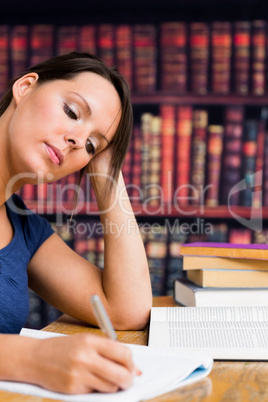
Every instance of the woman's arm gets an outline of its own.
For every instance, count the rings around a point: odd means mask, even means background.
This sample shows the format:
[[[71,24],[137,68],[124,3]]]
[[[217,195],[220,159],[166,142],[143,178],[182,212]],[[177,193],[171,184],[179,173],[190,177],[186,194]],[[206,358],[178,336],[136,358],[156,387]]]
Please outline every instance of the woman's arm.
[[[75,253],[55,234],[43,243],[30,262],[28,270],[30,287],[43,298],[60,310],[90,323],[97,324],[89,302],[91,296],[95,293],[99,294],[110,317],[116,329],[139,329],[144,328],[148,321],[152,300],[152,296],[149,272],[144,247],[136,220],[127,195],[123,179],[121,173],[117,184],[113,186],[110,196],[106,198],[106,177],[108,173],[109,157],[108,149],[90,162],[90,173],[98,204],[104,235],[104,271],[99,269]]]
[[[105,178],[101,176],[97,176],[93,183],[104,231],[104,257],[105,267],[102,280],[104,293],[108,301],[119,314],[116,318],[114,315],[114,321],[118,327],[123,327],[126,320],[132,326],[139,325],[143,326],[147,322],[152,300],[152,293],[148,265],[143,243],[140,233],[126,190],[122,174],[120,173],[118,183],[114,186],[110,197],[107,199],[102,195],[105,191]],[[139,316],[141,319],[141,324],[136,321]]]

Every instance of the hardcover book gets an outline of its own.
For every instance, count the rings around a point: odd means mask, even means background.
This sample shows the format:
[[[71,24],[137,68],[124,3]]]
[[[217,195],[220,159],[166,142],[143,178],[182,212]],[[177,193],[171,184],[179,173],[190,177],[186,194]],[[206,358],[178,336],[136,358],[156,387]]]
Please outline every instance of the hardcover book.
[[[187,24],[183,22],[166,22],[161,24],[160,29],[160,35],[161,67],[161,72],[160,76],[161,80],[161,89],[165,91],[175,91],[178,93],[185,93],[187,90],[187,69],[188,65],[187,48]]]
[[[268,260],[268,245],[264,244],[240,244],[222,243],[197,242],[193,243],[184,244],[180,247],[181,255],[210,256],[224,257],[233,258],[246,258],[253,259]]]
[[[196,284],[205,287],[215,287],[238,288],[259,288],[268,287],[268,274],[267,270],[244,270],[208,269],[204,269],[196,270],[191,270],[187,271],[187,278]]]
[[[213,269],[218,270],[216,269],[225,270],[261,270],[268,271],[268,265],[266,260],[253,259],[237,258],[220,257],[212,256],[201,256],[183,255],[183,269],[186,270],[207,269],[205,270]]]
[[[268,308],[268,288],[241,288],[207,287],[203,287],[195,284],[186,278],[176,279],[174,283],[174,301],[181,305],[188,307],[211,307],[211,308],[219,306],[225,307],[244,306],[261,306],[266,305]]]
[[[207,186],[206,200],[206,205],[212,207],[217,206],[219,203],[220,174],[221,172],[221,160],[223,144],[223,134],[224,130],[223,126],[219,125],[209,125],[208,128],[208,133],[207,156],[207,178],[206,182]]]

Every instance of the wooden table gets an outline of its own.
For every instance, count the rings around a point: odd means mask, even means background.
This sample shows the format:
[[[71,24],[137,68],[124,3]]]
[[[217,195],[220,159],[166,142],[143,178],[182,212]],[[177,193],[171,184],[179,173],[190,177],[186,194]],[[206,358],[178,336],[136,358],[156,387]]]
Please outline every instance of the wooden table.
[[[215,361],[212,371],[208,377],[191,385],[183,387],[156,398],[150,400],[150,402],[176,402],[180,401],[193,402],[213,402],[245,402],[250,401],[255,402],[268,401],[268,362],[231,362]],[[89,332],[98,334],[103,336],[100,330],[87,325],[66,315],[64,315],[57,320],[43,329],[52,332],[57,332],[67,334],[73,334],[81,332]],[[116,331],[120,342],[146,345],[148,337],[148,327],[144,330],[140,331]],[[51,399],[23,395],[0,391],[0,402],[52,402]],[[154,298],[154,306],[174,306],[172,298],[167,296]]]

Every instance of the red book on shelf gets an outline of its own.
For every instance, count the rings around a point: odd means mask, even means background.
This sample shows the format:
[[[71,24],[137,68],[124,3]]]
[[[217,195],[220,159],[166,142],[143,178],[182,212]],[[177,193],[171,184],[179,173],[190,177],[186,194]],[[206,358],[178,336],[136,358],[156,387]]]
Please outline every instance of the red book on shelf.
[[[252,93],[255,95],[263,95],[265,92],[265,71],[266,49],[266,22],[263,20],[252,21],[251,49],[252,54],[251,59],[251,83]]]
[[[192,148],[192,152],[191,179],[191,187],[192,191],[191,198],[191,203],[197,205],[204,205],[205,172],[205,167],[207,148],[206,144],[207,138],[208,114],[206,110],[196,109],[193,113],[193,132]]]
[[[155,25],[151,24],[136,24],[133,28],[133,52],[134,58],[133,62],[134,82],[134,89],[141,92],[152,91],[156,90],[156,65],[157,59],[156,36],[156,29]]]
[[[223,144],[223,134],[224,130],[223,126],[219,125],[210,125],[208,128],[208,133],[207,156],[207,177],[206,184],[207,188],[206,195],[206,205],[211,207],[217,206],[219,203],[220,174],[221,172],[221,160]]]
[[[165,91],[176,91],[179,93],[183,93],[187,91],[187,27],[185,22],[166,22],[161,24],[160,29],[160,40],[161,74],[161,89]]]
[[[16,25],[11,29],[10,38],[10,46],[11,68],[11,76],[14,78],[19,76],[25,71],[28,64],[28,50],[29,42],[28,38],[29,32],[29,27],[26,25]]]
[[[241,179],[241,166],[242,144],[244,114],[244,108],[241,106],[228,106],[225,111],[224,134],[223,156],[222,163],[221,188],[221,204],[226,205],[239,205],[239,192],[233,193],[229,199],[229,194],[234,185],[238,183]]]
[[[57,36],[56,47],[56,51],[58,55],[61,55],[69,53],[78,49],[78,27],[73,25],[69,25],[71,26],[60,26],[58,29],[56,36]]]
[[[53,56],[54,34],[54,29],[53,25],[47,24],[38,24],[32,26],[31,32],[30,43],[30,65],[37,64]]]
[[[132,27],[129,25],[118,25],[115,30],[115,42],[116,64],[119,71],[127,80],[131,88],[133,87],[132,78],[133,78],[132,59]]]
[[[97,39],[98,47],[98,54],[101,59],[109,66],[113,66],[115,63],[115,28],[113,24],[100,24],[98,27]]]
[[[252,240],[252,231],[249,229],[245,228],[239,229],[231,228],[229,232],[229,242],[235,244],[250,244]]]
[[[189,204],[190,175],[191,165],[191,154],[192,132],[192,126],[193,110],[192,106],[178,106],[177,110],[176,133],[176,150],[175,167],[176,171],[175,173],[176,179],[175,189],[178,200],[178,205],[185,205]]]
[[[94,54],[96,54],[97,50],[96,27],[93,25],[82,25],[79,30],[78,37],[78,47],[79,51]]]
[[[231,22],[213,22],[211,30],[211,73],[212,71],[211,80],[211,84],[212,92],[225,94],[230,92],[231,63],[232,45],[232,41]]]
[[[6,25],[1,25],[0,28],[0,96],[2,96],[5,92],[6,91],[9,78],[9,49],[8,51],[9,43],[9,27]]]
[[[207,23],[201,22],[196,23],[190,23],[189,41],[190,61],[190,88],[192,92],[204,95],[208,92],[208,76],[209,54],[209,27]]]
[[[142,163],[142,140],[140,124],[134,124],[133,131],[133,136],[132,143],[133,141],[132,170],[132,187],[130,192],[129,193],[131,196],[132,202],[135,203],[142,201],[141,196],[141,185],[142,167],[141,169]]]
[[[160,114],[162,122],[162,168],[161,183],[162,193],[164,203],[173,204],[174,188],[174,166],[175,134],[175,105],[160,105]]]
[[[233,45],[234,51],[234,91],[238,94],[243,95],[248,94],[249,90],[249,79],[250,57],[250,45],[251,27],[251,23],[248,21],[236,21],[234,24]]]
[[[24,201],[29,201],[36,200],[36,186],[35,186],[31,184],[25,184],[22,189],[22,195],[21,195]]]

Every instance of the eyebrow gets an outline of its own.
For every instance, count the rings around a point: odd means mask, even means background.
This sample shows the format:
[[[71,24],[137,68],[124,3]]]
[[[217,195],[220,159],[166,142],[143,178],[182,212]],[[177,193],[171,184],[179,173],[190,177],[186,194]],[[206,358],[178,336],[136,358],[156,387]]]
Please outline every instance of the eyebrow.
[[[91,109],[88,103],[84,97],[80,94],[79,93],[74,91],[69,91],[72,93],[77,96],[82,100],[86,107],[87,111],[88,114],[91,115]],[[101,133],[97,133],[101,138],[105,139],[108,144],[109,145],[110,145],[110,141],[107,139],[105,135]]]

